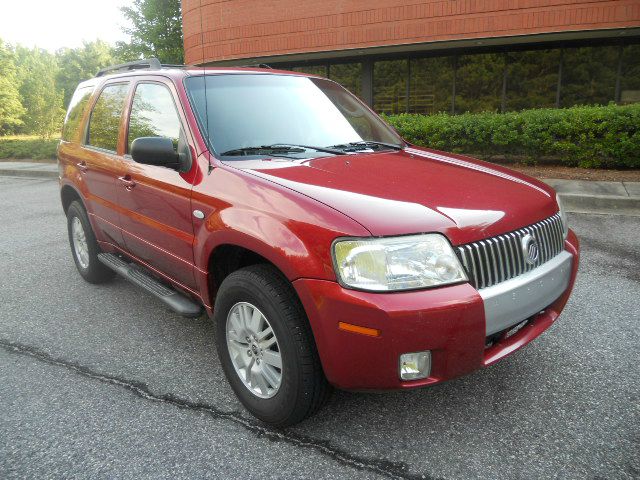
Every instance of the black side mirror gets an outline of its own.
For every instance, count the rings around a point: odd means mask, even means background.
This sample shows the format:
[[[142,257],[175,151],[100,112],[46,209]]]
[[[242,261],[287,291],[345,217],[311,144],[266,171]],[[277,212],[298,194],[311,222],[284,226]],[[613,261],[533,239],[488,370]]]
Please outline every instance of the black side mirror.
[[[180,158],[174,149],[173,141],[169,138],[165,137],[139,137],[132,142],[131,149],[131,156],[135,162],[152,165],[161,166],[174,169],[180,169],[181,165]]]

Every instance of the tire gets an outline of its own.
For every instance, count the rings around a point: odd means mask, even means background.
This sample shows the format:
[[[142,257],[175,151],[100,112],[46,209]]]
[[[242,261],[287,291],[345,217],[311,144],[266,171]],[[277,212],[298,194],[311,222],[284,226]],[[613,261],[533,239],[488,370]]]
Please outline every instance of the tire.
[[[303,308],[292,286],[280,272],[270,265],[254,265],[233,272],[222,282],[217,295],[214,311],[217,333],[217,349],[224,372],[233,390],[246,409],[260,420],[274,427],[283,427],[295,424],[317,412],[328,400],[331,389],[324,375],[311,329]],[[262,316],[258,321],[264,333],[271,327],[272,333],[258,343],[252,343],[261,352],[250,353],[252,346],[246,337],[252,330],[243,326],[242,318],[254,318],[256,309]],[[243,362],[250,363],[254,359],[252,378],[252,386],[247,386],[246,371],[238,368]],[[280,372],[272,359],[280,355],[281,365]],[[277,340],[269,348],[262,349],[273,337]],[[278,373],[281,381],[276,389],[273,385]],[[267,390],[262,389],[266,382],[260,382],[260,376],[266,381]],[[245,345],[237,341],[236,334]],[[250,313],[243,317],[243,310]],[[272,372],[268,377],[267,370]]]
[[[115,272],[107,267],[99,261],[97,256],[101,251],[97,242],[86,212],[82,204],[78,201],[73,201],[67,209],[67,220],[69,241],[73,259],[80,274],[87,282],[95,284],[103,283],[111,279],[115,276]],[[77,247],[83,243],[78,237],[82,237],[84,234],[84,246]]]

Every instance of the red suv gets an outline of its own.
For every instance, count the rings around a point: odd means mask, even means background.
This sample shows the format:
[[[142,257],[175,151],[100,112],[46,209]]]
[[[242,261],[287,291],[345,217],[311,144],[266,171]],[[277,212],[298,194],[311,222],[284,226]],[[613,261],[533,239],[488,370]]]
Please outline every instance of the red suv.
[[[459,155],[409,145],[367,106],[335,82],[314,76],[257,68],[174,68],[151,60],[113,67],[80,84],[70,103],[58,151],[61,191],[73,257],[80,274],[91,283],[107,282],[116,272],[150,292],[181,315],[199,316],[202,308],[216,321],[218,354],[229,383],[245,407],[262,421],[279,426],[294,424],[318,410],[328,397],[330,386],[359,390],[407,389],[435,384],[492,364],[536,338],[555,321],[570,296],[578,265],[578,240],[570,229],[556,193],[546,184],[504,168]]]

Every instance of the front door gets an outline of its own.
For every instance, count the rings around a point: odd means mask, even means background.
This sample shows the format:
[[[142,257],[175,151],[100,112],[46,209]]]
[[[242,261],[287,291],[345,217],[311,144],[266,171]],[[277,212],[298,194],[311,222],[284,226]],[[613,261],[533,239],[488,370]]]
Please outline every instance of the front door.
[[[176,170],[163,167],[136,163],[126,154],[126,173],[117,181],[119,203],[121,207],[120,223],[126,248],[134,256],[188,288],[194,289],[196,285],[194,275],[192,214],[190,205],[192,185]],[[132,142],[139,137],[158,136],[172,138],[176,150],[181,136],[186,138],[171,85],[155,81],[140,80],[136,85],[130,108],[126,148],[129,153]]]

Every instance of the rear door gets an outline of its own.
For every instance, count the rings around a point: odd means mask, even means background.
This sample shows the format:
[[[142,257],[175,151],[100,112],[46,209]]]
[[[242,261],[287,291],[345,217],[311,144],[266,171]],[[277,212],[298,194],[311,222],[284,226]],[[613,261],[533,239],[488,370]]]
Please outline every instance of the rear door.
[[[99,240],[123,246],[123,238],[119,226],[120,222],[116,183],[118,177],[123,175],[126,166],[122,156],[124,148],[121,138],[122,124],[124,109],[131,85],[130,81],[114,81],[104,85],[92,108],[86,130],[81,160],[77,164],[86,187],[85,192],[88,202],[88,210]]]
[[[126,249],[136,257],[188,288],[195,289],[193,257],[193,231],[191,205],[192,184],[187,179],[188,175],[169,168],[135,163],[128,154],[131,144],[136,138],[154,136],[171,138],[177,151],[179,140],[192,144],[188,131],[184,127],[185,123],[172,83],[154,79],[140,79],[135,85],[127,124],[126,158],[126,171],[118,187],[118,203],[122,208],[120,220]],[[194,158],[193,168],[197,168]]]

